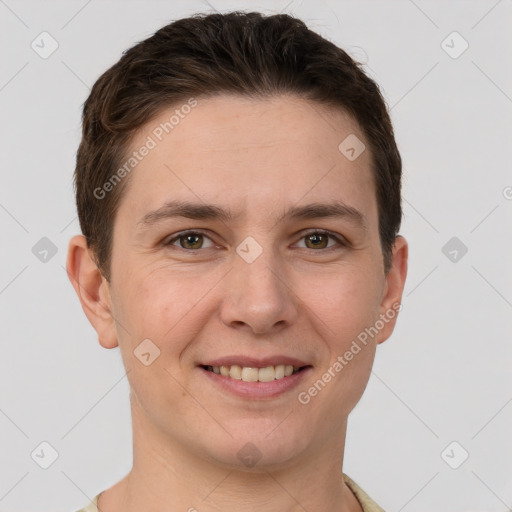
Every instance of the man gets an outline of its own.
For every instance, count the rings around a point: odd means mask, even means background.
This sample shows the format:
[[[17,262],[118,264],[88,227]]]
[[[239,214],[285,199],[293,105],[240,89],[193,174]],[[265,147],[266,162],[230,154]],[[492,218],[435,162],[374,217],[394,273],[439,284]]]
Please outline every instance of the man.
[[[83,234],[70,240],[67,268],[72,283],[103,348],[119,347],[129,380],[133,431],[133,468],[119,483],[97,495],[85,510],[109,512],[156,511],[382,511],[342,469],[348,415],[362,396],[370,375],[377,345],[387,339],[394,329],[407,272],[407,241],[398,235],[401,219],[401,163],[385,104],[376,85],[345,52],[308,29],[304,23],[290,16],[235,12],[230,14],[198,15],[171,23],[124,53],[123,57],[97,80],[83,108],[83,131],[75,174],[78,213]]]

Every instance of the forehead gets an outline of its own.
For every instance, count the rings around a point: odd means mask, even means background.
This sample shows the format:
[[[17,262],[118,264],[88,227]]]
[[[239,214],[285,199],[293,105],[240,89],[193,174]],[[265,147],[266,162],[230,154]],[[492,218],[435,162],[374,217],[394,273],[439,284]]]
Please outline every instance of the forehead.
[[[145,146],[151,147],[135,166],[130,178],[130,184],[120,207],[126,209],[125,214],[140,214],[173,199],[213,202],[229,205],[230,210],[244,212],[252,206],[260,208],[261,212],[280,209],[285,204],[291,205],[303,201],[311,202],[328,199],[344,201],[372,213],[374,197],[373,177],[371,171],[371,156],[366,149],[355,159],[349,159],[344,152],[344,141],[360,141],[361,146],[354,148],[359,152],[366,143],[362,131],[354,119],[341,109],[318,104],[294,96],[280,96],[263,99],[248,98],[236,96],[217,96],[186,101],[160,111],[158,115],[138,131],[131,144],[131,151],[138,151]]]

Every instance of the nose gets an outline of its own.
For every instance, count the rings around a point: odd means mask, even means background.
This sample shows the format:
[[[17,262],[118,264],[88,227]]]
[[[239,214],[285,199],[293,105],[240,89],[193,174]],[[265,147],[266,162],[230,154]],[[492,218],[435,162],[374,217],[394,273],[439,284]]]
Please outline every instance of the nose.
[[[248,330],[255,334],[271,334],[293,324],[298,316],[298,298],[293,290],[293,284],[283,265],[274,257],[270,251],[265,251],[253,262],[249,263],[240,257],[236,256],[232,268],[224,282],[224,296],[222,301],[220,314],[222,322],[229,327]]]

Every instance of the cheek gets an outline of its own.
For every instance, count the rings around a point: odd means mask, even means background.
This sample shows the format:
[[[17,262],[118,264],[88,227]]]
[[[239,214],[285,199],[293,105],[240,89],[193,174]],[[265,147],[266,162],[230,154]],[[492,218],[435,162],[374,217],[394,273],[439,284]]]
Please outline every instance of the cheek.
[[[379,317],[379,310],[383,283],[378,271],[372,272],[367,265],[347,265],[328,276],[317,275],[314,279],[302,280],[301,297],[310,297],[306,303],[310,311],[309,318],[314,325],[327,356],[313,381],[307,384],[312,397],[317,393],[324,397],[315,405],[320,407],[322,401],[324,406],[331,407],[341,415],[348,414],[360,399],[368,382],[375,355],[377,336],[370,329]],[[307,295],[307,289],[316,291]],[[329,391],[323,393],[324,385]]]
[[[328,339],[331,349],[340,352],[366,328],[373,324],[378,317],[382,290],[382,277],[376,272],[369,271],[367,265],[344,265],[329,274],[318,274],[298,281],[300,298],[311,312],[310,318],[315,322],[324,334],[324,339]]]
[[[152,272],[137,280],[135,276],[120,287],[118,295],[122,297],[122,301],[117,303],[117,312],[119,316],[118,329],[122,359],[127,373],[131,389],[141,407],[163,427],[172,423],[173,419],[168,411],[184,410],[190,407],[196,415],[195,410],[183,388],[179,383],[183,381],[180,365],[182,354],[187,347],[189,340],[193,339],[202,326],[198,314],[203,314],[203,308],[194,308],[205,293],[204,287],[183,279],[173,278],[164,278],[163,272]]]
[[[200,278],[189,270],[181,274],[177,272],[170,273],[163,268],[148,274],[137,282],[133,281],[130,287],[131,291],[126,296],[125,303],[126,320],[132,332],[140,339],[148,338],[153,340],[158,346],[163,354],[179,354],[185,347],[187,340],[193,339],[196,334],[200,331],[209,315],[213,314],[210,292],[215,282],[214,276]]]

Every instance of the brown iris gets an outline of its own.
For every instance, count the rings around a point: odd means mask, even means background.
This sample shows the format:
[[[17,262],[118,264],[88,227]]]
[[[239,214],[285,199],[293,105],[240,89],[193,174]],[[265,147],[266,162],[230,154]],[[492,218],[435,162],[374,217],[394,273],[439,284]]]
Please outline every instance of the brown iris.
[[[203,236],[202,234],[187,234],[179,236],[180,244],[183,248],[190,249],[198,249],[202,245],[203,239],[202,240]],[[185,240],[185,244],[188,245],[183,247],[182,241]]]
[[[315,233],[308,235],[305,237],[307,246],[309,241],[313,244],[313,248],[325,248],[327,245],[328,239],[328,235],[319,233]]]

